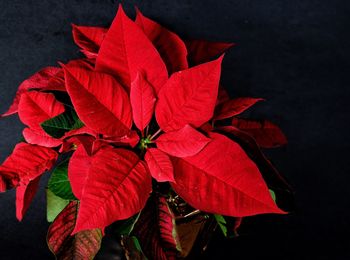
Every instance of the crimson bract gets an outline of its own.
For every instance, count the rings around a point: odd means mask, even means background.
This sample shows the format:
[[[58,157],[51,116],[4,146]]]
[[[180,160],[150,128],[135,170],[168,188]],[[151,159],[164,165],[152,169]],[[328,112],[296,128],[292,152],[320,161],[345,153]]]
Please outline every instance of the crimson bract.
[[[176,233],[175,213],[170,204],[172,196],[178,196],[195,210],[210,215],[239,218],[264,213],[286,213],[276,205],[271,193],[273,188],[288,190],[288,185],[259,150],[258,146],[268,148],[286,144],[286,138],[277,126],[267,121],[257,121],[236,117],[262,99],[254,98],[241,98],[231,99],[219,84],[223,54],[232,44],[208,42],[199,40],[183,41],[179,36],[144,16],[138,10],[135,22],[128,18],[120,6],[117,15],[109,29],[73,25],[73,38],[86,58],[42,69],[20,85],[13,104],[2,117],[17,113],[20,119],[27,127],[22,131],[25,141],[18,144],[11,155],[0,165],[0,188],[2,192],[12,188],[16,189],[16,216],[21,221],[35,194],[42,174],[55,166],[48,184],[48,220],[53,222],[48,233],[49,248],[62,260],[74,255],[84,260],[93,257],[99,249],[104,228],[119,220],[133,224],[127,233],[132,233],[132,228],[137,221],[143,221],[149,229],[155,229],[156,234],[150,240],[158,245],[152,249],[143,243],[142,229],[136,230],[145,253],[151,258],[164,259],[174,257],[181,249],[181,240]]]

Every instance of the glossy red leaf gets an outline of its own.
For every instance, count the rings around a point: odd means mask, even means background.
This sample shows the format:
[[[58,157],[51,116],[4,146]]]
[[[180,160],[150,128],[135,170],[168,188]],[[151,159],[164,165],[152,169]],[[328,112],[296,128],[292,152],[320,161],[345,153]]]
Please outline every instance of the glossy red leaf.
[[[186,157],[195,155],[199,152],[210,142],[210,138],[208,138],[190,126],[186,124],[182,129],[170,132],[165,133],[158,137],[156,141],[157,147],[164,152],[168,153],[170,155],[178,157]]]
[[[96,70],[112,74],[126,87],[129,89],[138,72],[141,71],[145,74],[146,78],[152,85],[157,93],[167,80],[167,72],[166,67],[157,51],[140,27],[127,17],[120,5],[116,16],[101,46],[96,62]]]
[[[2,117],[11,115],[12,114],[17,113],[20,100],[22,94],[27,92],[30,89],[41,89],[47,87],[48,84],[50,79],[58,73],[61,69],[62,68],[51,67],[47,67],[43,69],[36,73],[26,80],[22,82],[17,91],[16,94],[15,98],[8,111],[1,115]]]
[[[183,70],[188,68],[187,57],[187,49],[185,44],[179,36],[152,20],[142,15],[142,14],[137,8],[136,18],[135,23],[139,25],[147,36],[150,41],[154,44],[165,63],[170,74],[177,71]]]
[[[139,73],[138,73],[135,79],[131,84],[130,95],[130,99],[132,110],[133,115],[133,119],[135,124],[139,130],[143,131],[146,126],[148,125],[151,120],[153,115],[156,98],[152,87],[146,79]]]
[[[174,190],[187,202],[194,207],[203,211],[222,215],[240,217],[266,213],[277,213],[282,214],[284,212],[278,208],[274,202],[266,185],[257,167],[249,158],[239,145],[228,138],[222,135],[215,133],[210,133],[212,140],[201,152],[194,156],[181,159],[179,158],[173,158],[174,171],[176,183],[171,183]]]
[[[233,118],[232,125],[247,133],[252,136],[260,147],[267,148],[271,148],[281,146],[287,144],[287,140],[281,129],[276,125],[269,121],[265,120],[261,120],[261,121],[245,119]]]
[[[132,124],[132,115],[130,102],[127,94],[120,84],[110,75],[102,73],[90,71],[76,67],[70,69],[65,68],[66,87],[75,109],[80,119],[85,125],[99,133],[111,136],[122,136],[126,134],[130,131]]]
[[[49,135],[43,130],[38,128],[38,129],[25,128],[22,133],[24,138],[27,142],[31,144],[38,145],[46,147],[56,147],[62,144],[62,140],[54,138]]]
[[[0,175],[6,180],[10,183],[10,187],[16,186],[19,182],[23,185],[27,184],[31,181],[35,179],[53,166],[56,161],[57,157],[57,153],[53,150],[49,148],[33,145],[25,143],[18,143],[13,152],[3,163],[0,167]]]
[[[21,99],[18,108],[18,114],[21,121],[28,126],[34,129],[41,129],[40,126],[41,123],[64,112],[64,105],[56,100],[54,95],[50,93],[43,93],[36,91],[31,91],[21,95]]]
[[[264,99],[258,98],[240,97],[242,98],[238,98],[227,101],[221,104],[216,107],[215,112],[214,119],[216,120],[220,120],[232,117],[240,114],[251,107],[259,101],[261,101]]]
[[[187,47],[188,51],[188,60],[189,60],[191,64],[196,65],[202,63],[207,62],[218,56],[222,54],[228,49],[234,45],[233,43],[215,42],[211,42],[204,40],[186,40],[185,43]]]
[[[157,180],[159,182],[168,182],[166,181],[174,182],[173,166],[168,155],[156,148],[149,148],[147,150],[144,158],[147,164],[151,174],[153,178]]]
[[[31,181],[27,184],[19,185],[16,190],[16,216],[19,221],[20,221],[24,218],[23,217],[28,209],[39,187],[39,184],[41,176],[38,176],[38,177]]]
[[[99,251],[102,239],[102,234],[101,230],[97,229],[82,231],[78,233],[73,236],[71,234],[74,228],[76,222],[76,218],[78,210],[78,201],[71,201],[56,218],[49,228],[47,236],[47,240],[49,248],[56,257],[56,259],[68,260],[73,259],[85,260],[86,259],[93,259],[96,254]]]
[[[86,150],[83,145],[80,145],[73,154],[69,162],[68,167],[68,176],[72,189],[73,194],[76,198],[81,199],[83,190],[87,179],[88,177],[89,169],[91,168],[92,158],[88,154]]]
[[[152,189],[151,184],[151,177],[145,164],[136,154],[128,150],[119,148],[103,147],[93,156],[82,193],[80,203],[80,209],[78,214],[77,223],[73,233],[83,230],[97,228],[102,228],[118,220],[125,219],[134,215],[140,211],[144,206]]]
[[[85,56],[91,59],[95,59],[97,58],[97,54],[106,34],[108,30],[108,29],[100,27],[84,26],[78,26],[73,24],[72,27],[73,38],[75,43],[80,47]]]
[[[158,101],[156,107],[156,118],[159,125],[163,131],[177,130],[189,124],[195,127],[199,127],[210,119],[213,115],[215,105],[218,93],[219,79],[220,81],[221,64],[223,57],[220,57],[219,59],[182,71],[174,73],[160,92],[158,96]]]

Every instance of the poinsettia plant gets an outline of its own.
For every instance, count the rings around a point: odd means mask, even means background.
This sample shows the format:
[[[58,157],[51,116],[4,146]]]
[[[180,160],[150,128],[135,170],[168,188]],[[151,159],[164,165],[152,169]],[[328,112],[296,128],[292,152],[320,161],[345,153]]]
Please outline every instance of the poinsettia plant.
[[[24,141],[16,145],[13,152],[0,166],[0,191],[16,188],[16,217],[22,219],[38,189],[40,179],[46,171],[52,171],[47,187],[47,219],[52,223],[49,229],[47,239],[50,250],[60,259],[92,259],[98,251],[105,228],[113,224],[117,226],[125,247],[134,246],[138,252],[152,259],[174,259],[188,254],[194,242],[186,243],[186,229],[181,227],[181,221],[201,218],[202,223],[211,220],[226,234],[234,234],[243,217],[267,213],[285,214],[288,202],[289,185],[262,153],[260,148],[271,148],[286,144],[286,138],[276,125],[268,121],[258,121],[236,117],[262,99],[242,97],[231,99],[219,83],[223,53],[234,44],[191,40],[183,41],[179,36],[146,17],[138,9],[135,21],[131,20],[120,7],[110,28],[90,27],[73,25],[73,38],[86,58],[67,62],[57,67],[45,67],[20,85],[13,103],[3,117],[17,113],[21,122],[27,126],[23,131]]]

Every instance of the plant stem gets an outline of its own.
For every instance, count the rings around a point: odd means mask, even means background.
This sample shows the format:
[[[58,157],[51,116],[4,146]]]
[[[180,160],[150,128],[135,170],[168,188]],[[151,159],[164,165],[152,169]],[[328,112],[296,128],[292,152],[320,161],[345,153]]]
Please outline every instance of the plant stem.
[[[150,137],[150,140],[152,140],[159,135],[162,131],[160,128],[159,130]]]

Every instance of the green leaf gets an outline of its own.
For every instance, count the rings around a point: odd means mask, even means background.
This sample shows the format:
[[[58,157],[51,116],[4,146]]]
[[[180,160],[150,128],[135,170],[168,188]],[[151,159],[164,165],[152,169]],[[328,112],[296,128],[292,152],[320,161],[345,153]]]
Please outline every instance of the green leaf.
[[[221,215],[214,214],[214,217],[218,224],[221,230],[225,237],[227,237],[227,229],[226,225],[227,223],[224,217]]]
[[[68,205],[69,201],[70,200],[65,200],[57,196],[47,189],[46,191],[47,199],[47,221],[49,222],[53,222],[54,220],[61,211]]]
[[[276,196],[274,191],[270,189],[269,190],[270,194],[273,200],[276,202]]]
[[[133,230],[135,225],[138,220],[141,213],[141,212],[125,220],[119,221],[116,223],[118,224],[115,230],[116,233],[120,235],[130,235],[132,231]]]
[[[58,165],[54,170],[48,183],[48,189],[57,196],[63,199],[68,200],[76,200],[76,197],[73,195],[70,183],[68,177],[68,168],[69,158]]]
[[[76,113],[73,109],[66,108],[65,112],[57,116],[47,120],[42,123],[41,122],[41,126],[46,133],[55,138],[61,138],[67,132],[71,130],[78,129],[84,126],[82,122],[78,117]]]

